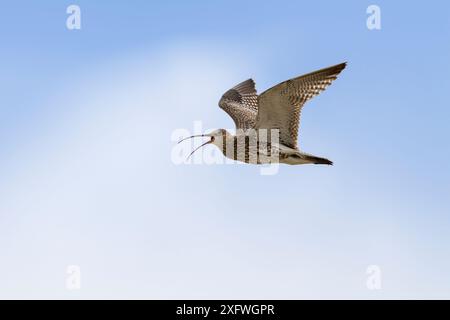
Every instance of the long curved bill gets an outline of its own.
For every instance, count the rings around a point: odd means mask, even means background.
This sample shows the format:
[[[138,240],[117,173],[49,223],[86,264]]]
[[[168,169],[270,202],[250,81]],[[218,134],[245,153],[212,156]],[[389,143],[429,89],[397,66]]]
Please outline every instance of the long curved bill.
[[[191,152],[189,156],[188,156],[186,160],[188,160],[194,153],[195,152],[202,147],[213,142],[212,138],[211,140],[208,141],[204,143]]]
[[[204,134],[200,134],[202,135],[195,135],[181,139],[177,144],[178,144],[185,140],[196,137],[203,137],[207,136]]]

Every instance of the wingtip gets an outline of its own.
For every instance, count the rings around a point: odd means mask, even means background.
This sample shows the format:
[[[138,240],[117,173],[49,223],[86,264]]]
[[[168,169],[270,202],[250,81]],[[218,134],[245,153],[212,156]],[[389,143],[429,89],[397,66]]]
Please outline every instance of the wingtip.
[[[345,61],[337,65],[337,67],[341,67],[342,69],[346,68],[346,67],[348,63],[349,62]]]
[[[256,94],[256,86],[255,81],[251,78],[250,78],[246,80],[233,87],[232,89],[236,90],[239,94]]]
[[[342,71],[346,68],[347,64],[347,61],[343,62],[332,67],[330,67],[330,70],[334,70],[331,72],[335,72],[336,74],[336,76]]]

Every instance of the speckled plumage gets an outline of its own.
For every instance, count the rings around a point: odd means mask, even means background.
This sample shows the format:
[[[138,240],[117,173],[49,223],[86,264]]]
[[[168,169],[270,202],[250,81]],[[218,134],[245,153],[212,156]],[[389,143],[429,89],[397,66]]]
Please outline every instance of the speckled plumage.
[[[332,165],[331,161],[325,158],[317,157],[299,150],[297,140],[299,127],[300,115],[303,105],[309,100],[324,90],[336,79],[338,74],[346,67],[346,62],[282,82],[258,95],[253,80],[249,79],[237,85],[223,94],[219,102],[220,108],[227,112],[234,121],[236,126],[236,136],[223,129],[217,129],[210,133],[191,136],[180,141],[196,137],[208,137],[212,138],[194,150],[190,155],[207,144],[213,144],[220,149],[227,158],[248,163],[259,164],[276,162],[294,165],[311,163]]]
[[[323,69],[285,81],[265,91],[258,96],[253,79],[249,79],[237,85],[225,93],[219,101],[219,106],[231,116],[239,133],[233,139],[236,150],[231,154],[226,155],[226,147],[221,148],[227,157],[242,161],[254,163],[251,158],[252,149],[249,153],[249,146],[237,143],[239,135],[245,135],[251,128],[258,133],[261,129],[278,130],[279,136],[279,145],[277,149],[279,153],[279,161],[291,164],[313,163],[324,164],[332,164],[332,162],[324,158],[316,157],[299,151],[297,140],[298,136],[300,116],[302,108],[306,102],[327,88],[342,70],[346,67],[346,62],[337,65]],[[252,157],[258,159],[256,163],[262,163],[259,152]],[[240,152],[244,156],[237,157]]]
[[[337,76],[345,67],[347,63],[343,63],[323,69],[285,81],[263,92],[258,98],[258,111],[255,128],[276,129],[280,129],[280,141],[285,145],[297,149],[298,147],[297,142],[301,109],[306,102],[327,88]]]
[[[258,108],[258,98],[253,79],[248,79],[229,90],[223,95],[219,102],[219,106],[231,116],[235,123],[237,129],[246,129],[255,127]]]

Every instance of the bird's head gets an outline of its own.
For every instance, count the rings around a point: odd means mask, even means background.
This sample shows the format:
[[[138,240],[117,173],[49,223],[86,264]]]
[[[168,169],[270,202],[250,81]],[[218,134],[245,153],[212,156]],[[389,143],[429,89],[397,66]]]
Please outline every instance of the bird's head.
[[[216,129],[210,133],[198,135],[194,135],[183,139],[178,142],[179,143],[187,139],[193,138],[196,137],[207,137],[210,139],[198,147],[193,151],[191,153],[188,157],[188,158],[196,151],[202,147],[208,144],[213,144],[222,149],[223,142],[228,137],[232,135],[229,133],[224,129]]]

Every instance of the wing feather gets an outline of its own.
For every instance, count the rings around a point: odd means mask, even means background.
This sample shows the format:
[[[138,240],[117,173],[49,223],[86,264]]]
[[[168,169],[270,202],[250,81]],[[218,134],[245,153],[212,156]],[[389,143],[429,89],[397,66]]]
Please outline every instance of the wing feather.
[[[226,112],[227,112],[234,121],[237,129],[244,129],[253,128],[255,124],[258,108],[258,98],[253,79],[248,79],[229,90],[223,95],[219,102],[219,106]]]
[[[255,128],[260,129],[278,129],[281,142],[286,145],[293,148],[297,148],[297,142],[301,109],[306,102],[314,97],[324,90],[336,79],[338,74],[345,68],[346,63],[342,63],[337,65],[319,70],[308,74],[285,81],[267,90],[258,96],[258,111]]]

